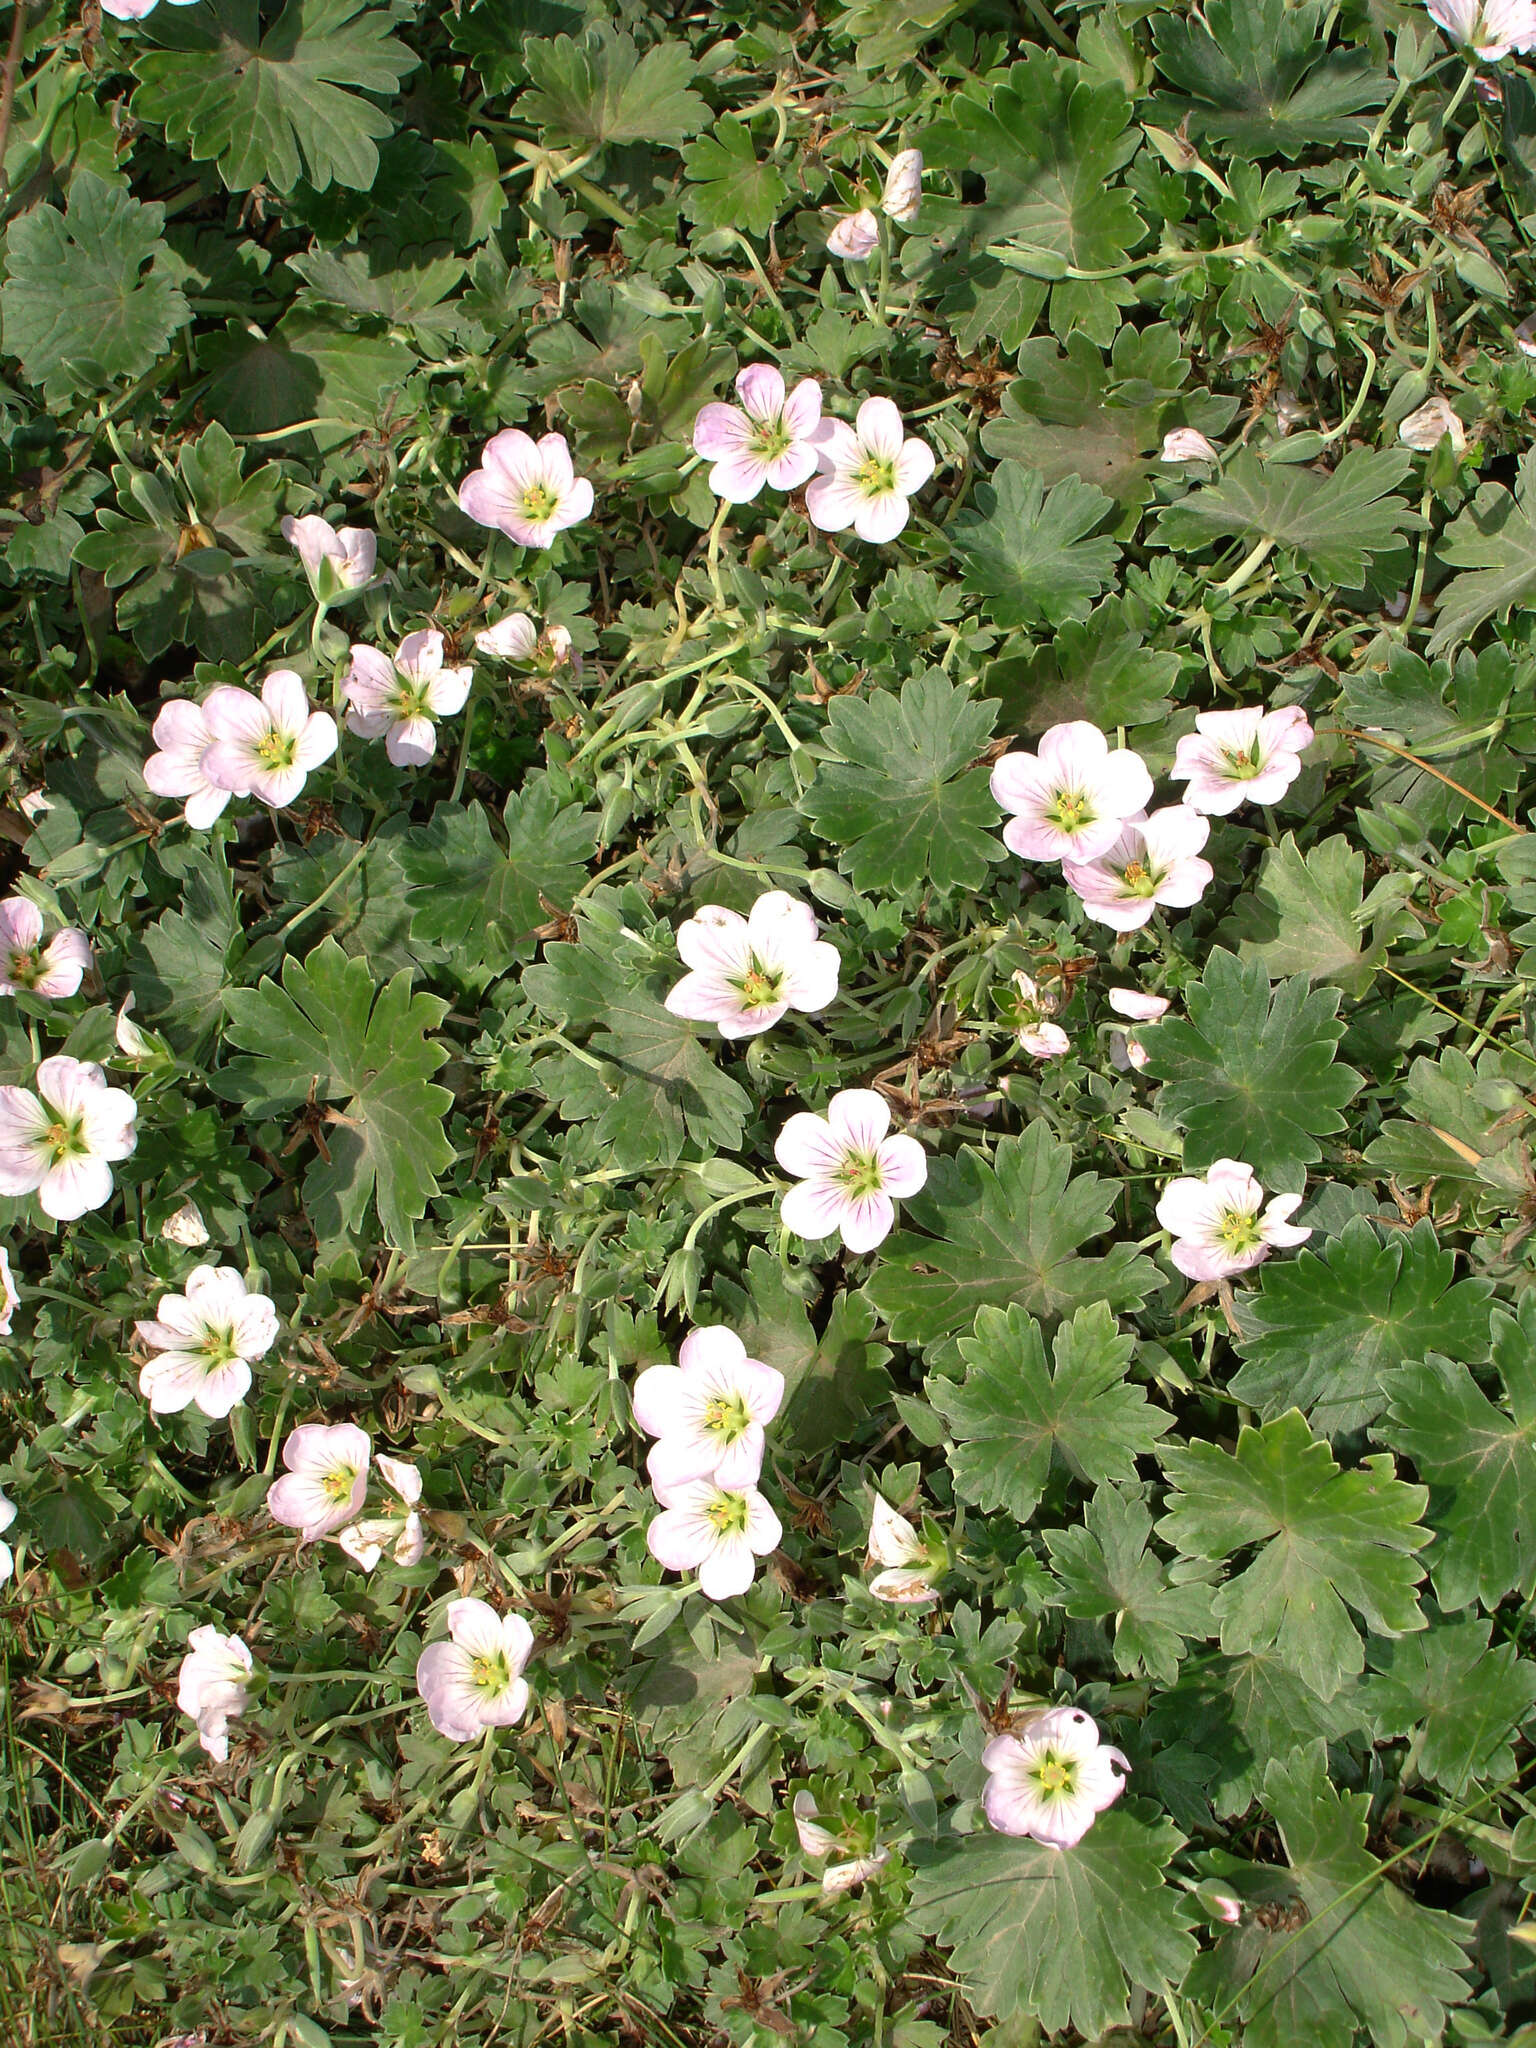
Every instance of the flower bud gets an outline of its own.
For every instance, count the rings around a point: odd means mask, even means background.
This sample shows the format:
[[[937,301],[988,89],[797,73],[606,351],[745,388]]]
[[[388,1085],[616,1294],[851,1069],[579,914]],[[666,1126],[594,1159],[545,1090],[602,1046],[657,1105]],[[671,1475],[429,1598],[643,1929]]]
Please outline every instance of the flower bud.
[[[1443,439],[1449,437],[1452,453],[1458,457],[1466,447],[1466,433],[1461,421],[1444,397],[1437,395],[1400,421],[1398,432],[1400,441],[1411,448],[1429,453],[1437,448]]]
[[[316,514],[298,518],[286,517],[281,524],[282,536],[298,551],[316,600],[325,607],[345,600],[350,594],[365,587],[373,578],[377,547],[376,537],[368,530],[345,527],[336,530]]]
[[[1171,430],[1165,435],[1159,459],[1166,463],[1200,462],[1213,463],[1219,461],[1219,450],[1205,435],[1197,430],[1188,427]]]
[[[842,217],[828,236],[827,247],[832,254],[850,261],[863,261],[868,259],[877,246],[879,231],[876,215],[866,208],[858,213]]]
[[[890,218],[907,226],[917,218],[922,198],[923,157],[918,150],[908,149],[897,154],[890,163],[881,200],[881,209]]]

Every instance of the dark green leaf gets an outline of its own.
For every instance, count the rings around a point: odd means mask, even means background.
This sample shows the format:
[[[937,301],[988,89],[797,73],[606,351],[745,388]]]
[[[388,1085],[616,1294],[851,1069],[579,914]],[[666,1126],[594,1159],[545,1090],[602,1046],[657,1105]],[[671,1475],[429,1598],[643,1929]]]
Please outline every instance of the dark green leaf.
[[[705,101],[687,88],[696,70],[688,48],[680,42],[660,42],[639,58],[633,39],[625,32],[594,25],[580,42],[568,36],[525,41],[523,56],[534,86],[516,102],[519,117],[548,131],[549,139],[596,145],[644,142],[678,145],[699,130],[709,118]]]
[[[557,911],[567,911],[594,850],[598,819],[575,804],[563,802],[547,775],[535,774],[507,799],[504,813],[505,845],[479,803],[439,805],[430,822],[411,831],[399,850],[400,865],[409,885],[412,936],[453,948],[462,964],[504,972],[518,959],[531,957],[533,932]]]
[[[1373,1719],[1377,1740],[1416,1736],[1417,1770],[1453,1796],[1463,1796],[1473,1784],[1502,1787],[1516,1775],[1512,1737],[1536,1704],[1536,1664],[1523,1658],[1514,1643],[1502,1642],[1490,1648],[1491,1622],[1487,1618],[1431,1625],[1427,1633],[1371,1647],[1371,1662],[1377,1673],[1362,1687],[1361,1704]]]
[[[977,484],[973,510],[962,511],[948,528],[965,570],[965,588],[988,599],[988,609],[1000,626],[1056,625],[1087,617],[1091,604],[1111,580],[1121,550],[1110,537],[1090,538],[1111,510],[1114,501],[1094,486],[1069,476],[1046,492],[1039,472],[1014,461],[1003,461],[987,484]]]
[[[1389,77],[1374,67],[1366,48],[1328,49],[1324,37],[1325,7],[1317,0],[1287,6],[1286,0],[1211,0],[1199,20],[1163,15],[1158,20],[1156,51],[1159,71],[1188,96],[1188,102],[1153,109],[1174,128],[1183,117],[1191,133],[1231,145],[1234,156],[1255,160],[1272,151],[1292,159],[1314,146],[1332,147],[1365,140],[1370,125],[1358,116],[1385,103],[1392,86]]]
[[[1200,1639],[1214,1632],[1211,1588],[1199,1580],[1171,1584],[1167,1567],[1149,1547],[1153,1519],[1137,1493],[1107,1485],[1098,1487],[1087,1509],[1083,1525],[1045,1531],[1046,1547],[1069,1615],[1087,1619],[1114,1619],[1114,1659],[1120,1672],[1131,1677],[1146,1675],[1164,1687],[1175,1683],[1186,1639]]]
[[[1290,550],[1320,581],[1358,587],[1374,557],[1392,551],[1420,521],[1404,499],[1391,495],[1408,474],[1412,459],[1407,449],[1354,450],[1345,454],[1331,475],[1321,475],[1302,465],[1269,461],[1243,451],[1230,457],[1218,480],[1199,488],[1160,514],[1157,540],[1180,552],[1195,552],[1231,537],[1254,549],[1268,542]]]
[[[683,202],[689,217],[710,229],[730,227],[765,236],[785,204],[790,188],[773,164],[758,161],[749,129],[741,122],[725,115],[716,123],[712,135],[694,142],[682,153],[690,188]]]
[[[1470,504],[1447,526],[1436,547],[1437,559],[1456,572],[1439,591],[1435,628],[1426,649],[1431,658],[1456,646],[1488,619],[1505,619],[1515,607],[1526,608],[1536,594],[1536,449],[1527,449],[1520,459],[1513,496],[1504,485],[1490,481],[1480,486]]]

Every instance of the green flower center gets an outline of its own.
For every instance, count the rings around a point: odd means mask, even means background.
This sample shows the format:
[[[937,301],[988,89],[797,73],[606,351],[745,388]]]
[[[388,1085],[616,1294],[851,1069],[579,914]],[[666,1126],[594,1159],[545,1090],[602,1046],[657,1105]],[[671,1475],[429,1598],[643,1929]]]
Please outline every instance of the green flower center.
[[[398,719],[407,720],[431,716],[429,698],[430,682],[413,683],[401,676],[394,693],[393,712]]]
[[[58,1164],[71,1157],[87,1155],[89,1149],[83,1140],[81,1119],[56,1115],[54,1120],[43,1133],[42,1143],[51,1151],[54,1163]]]
[[[765,462],[771,463],[783,457],[793,445],[793,436],[785,424],[781,414],[770,420],[755,421],[748,438],[748,449],[752,455]]]
[[[780,1000],[784,979],[783,971],[766,967],[753,954],[744,972],[735,979],[735,985],[742,998],[743,1007],[750,1010],[770,1006]]]
[[[702,1511],[704,1518],[721,1536],[732,1537],[745,1534],[748,1522],[748,1504],[745,1494],[738,1492],[716,1491]]]
[[[471,1656],[469,1668],[470,1683],[476,1691],[489,1698],[496,1698],[507,1689],[513,1677],[508,1660],[503,1650],[487,1655]]]
[[[296,763],[297,736],[271,728],[256,743],[255,751],[258,758],[268,770],[281,770],[292,768]]]
[[[40,977],[42,970],[39,948],[26,949],[16,948],[9,953],[7,977],[14,985],[30,989]]]
[[[862,1199],[881,1191],[883,1178],[877,1154],[870,1151],[850,1150],[844,1156],[833,1174],[834,1179],[852,1199]]]
[[[893,492],[897,489],[894,459],[867,452],[864,459],[853,473],[852,480],[863,494],[870,497],[882,496]]]
[[[1227,774],[1234,779],[1245,780],[1259,776],[1262,766],[1257,738],[1246,749],[1220,748],[1220,752]]]
[[[357,1477],[357,1469],[349,1465],[338,1465],[325,1475],[321,1481],[321,1490],[330,1501],[336,1504],[349,1500]]]
[[[532,522],[539,523],[552,519],[559,508],[559,499],[555,491],[545,482],[527,485],[522,494],[522,506],[524,517]]]
[[[1075,1788],[1076,1771],[1074,1761],[1051,1750],[1045,1750],[1037,1762],[1032,1773],[1038,1793],[1045,1799],[1055,1799],[1070,1796]]]
[[[1083,792],[1063,790],[1057,792],[1046,813],[1047,818],[1062,832],[1072,833],[1095,820],[1089,799]]]
[[[1126,863],[1121,872],[1121,880],[1128,892],[1135,896],[1145,898],[1154,896],[1161,877],[1142,860],[1134,859]]]
[[[702,1421],[702,1427],[724,1445],[731,1445],[747,1432],[751,1425],[751,1417],[743,1398],[738,1394],[712,1396],[705,1404]]]
[[[239,1352],[232,1326],[225,1326],[221,1328],[206,1328],[199,1347],[205,1363],[205,1371],[211,1375],[238,1358]]]
[[[1258,1247],[1262,1242],[1257,1217],[1250,1213],[1229,1209],[1223,1214],[1216,1233],[1221,1244],[1231,1255],[1242,1255]]]

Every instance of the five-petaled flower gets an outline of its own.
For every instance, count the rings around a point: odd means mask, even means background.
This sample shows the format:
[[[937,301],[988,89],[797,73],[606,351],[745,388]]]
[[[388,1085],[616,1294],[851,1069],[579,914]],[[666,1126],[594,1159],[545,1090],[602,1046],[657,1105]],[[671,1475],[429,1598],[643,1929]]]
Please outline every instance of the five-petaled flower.
[[[892,1604],[927,1605],[939,1598],[932,1581],[947,1567],[947,1557],[934,1554],[912,1523],[876,1492],[873,1498],[868,1544],[868,1561],[882,1568],[869,1580],[869,1590],[875,1597]]]
[[[525,1716],[530,1700],[530,1688],[522,1674],[534,1646],[533,1631],[520,1614],[499,1615],[488,1603],[475,1597],[450,1601],[446,1614],[450,1640],[431,1643],[422,1650],[416,1668],[416,1683],[433,1726],[450,1741],[468,1741],[490,1728],[515,1725]]]
[[[989,783],[995,800],[1011,815],[1003,829],[1004,842],[1012,852],[1030,860],[1087,861],[1109,851],[1127,819],[1139,814],[1152,797],[1153,780],[1140,756],[1126,748],[1111,749],[1104,733],[1089,721],[1073,721],[1053,726],[1042,735],[1036,752],[1006,752],[994,765]]]
[[[1119,1749],[1102,1744],[1097,1726],[1089,1715],[1076,1708],[1062,1707],[1047,1710],[1034,1717],[1017,1733],[993,1737],[982,1753],[982,1762],[990,1776],[982,1802],[989,1823],[1002,1833],[1030,1837],[1044,1846],[1068,1850],[1082,1840],[1097,1816],[1119,1797],[1131,1766]]]
[[[933,452],[923,440],[905,436],[901,414],[891,399],[872,396],[861,403],[853,425],[834,419],[823,419],[815,434],[820,472],[807,486],[806,503],[811,522],[824,531],[840,532],[852,527],[859,538],[871,543],[888,542],[900,534],[909,521],[909,498],[927,482],[936,467]]]
[[[228,685],[215,688],[203,702],[202,713],[212,740],[201,761],[202,774],[212,783],[240,797],[252,795],[275,809],[292,804],[302,792],[308,775],[330,758],[339,742],[335,721],[328,712],[312,710],[300,675],[280,668],[265,677],[259,698],[247,689]]]
[[[44,920],[40,909],[27,898],[16,896],[0,901],[0,996],[24,992],[53,1000],[75,995],[92,963],[91,948],[83,932],[70,928],[62,929],[43,947]]]
[[[58,1054],[41,1062],[35,1077],[35,1092],[16,1086],[0,1086],[0,1194],[18,1196],[35,1193],[44,1212],[58,1221],[73,1221],[109,1201],[113,1185],[111,1163],[127,1158],[134,1151],[137,1106],[131,1093],[110,1086],[101,1065]]]
[[[1298,1246],[1311,1235],[1310,1228],[1292,1225],[1288,1220],[1304,1199],[1300,1194],[1280,1195],[1265,1203],[1265,1193],[1248,1163],[1220,1158],[1211,1164],[1203,1178],[1179,1177],[1168,1184],[1157,1203],[1157,1220],[1174,1238],[1169,1255],[1179,1271],[1197,1282],[1213,1282],[1250,1269],[1266,1259],[1274,1248]]]
[[[183,821],[195,830],[206,830],[224,811],[231,799],[232,790],[212,780],[203,764],[215,741],[201,705],[188,699],[173,699],[162,706],[151,728],[157,751],[146,760],[142,772],[147,787],[156,795],[184,799]]]
[[[747,1591],[755,1577],[757,1557],[772,1552],[781,1541],[782,1527],[772,1507],[753,1483],[725,1486],[708,1477],[655,1486],[656,1497],[664,1511],[649,1523],[646,1534],[649,1551],[665,1569],[681,1572],[697,1571],[700,1589],[708,1599],[721,1601]]]
[[[264,1294],[249,1292],[243,1275],[237,1269],[208,1264],[197,1267],[186,1280],[183,1294],[165,1294],[158,1302],[154,1319],[136,1321],[137,1336],[156,1354],[140,1371],[139,1388],[155,1413],[176,1413],[194,1404],[205,1416],[224,1418],[252,1385],[251,1364],[265,1355],[277,1338],[278,1323],[274,1302]]]
[[[333,529],[324,518],[311,514],[299,518],[287,517],[281,523],[282,536],[297,550],[317,601],[327,606],[341,602],[370,583],[376,566],[377,540],[372,531],[344,526]]]
[[[714,401],[704,406],[693,423],[694,451],[714,463],[708,478],[710,491],[729,503],[745,503],[755,498],[765,483],[778,490],[791,492],[807,482],[816,471],[818,456],[814,436],[821,419],[821,386],[814,378],[802,379],[787,396],[783,375],[771,365],[758,363],[744,368],[735,380],[739,406]]]
[[[749,1357],[741,1338],[720,1325],[694,1329],[680,1347],[677,1365],[653,1365],[637,1378],[633,1392],[634,1416],[640,1427],[657,1440],[648,1454],[647,1470],[656,1488],[712,1477],[725,1487],[756,1481],[764,1454],[765,1426],[779,1410],[784,1391],[784,1376],[774,1368]]]
[[[1070,1050],[1070,1039],[1062,1027],[1050,1020],[1055,1007],[1055,999],[1040,988],[1026,972],[1020,970],[1012,977],[1016,993],[1011,1006],[1021,1048],[1036,1058],[1045,1059],[1063,1056]]]
[[[1267,712],[1260,706],[1196,714],[1196,731],[1179,738],[1171,778],[1187,784],[1182,801],[1198,812],[1228,814],[1246,801],[1270,805],[1278,800],[1300,772],[1302,754],[1315,737],[1303,708],[1293,705]]]
[[[436,734],[434,721],[461,711],[473,682],[473,667],[445,665],[443,635],[432,629],[412,632],[402,639],[393,658],[370,646],[355,643],[351,648],[351,665],[344,682],[347,729],[365,739],[385,738],[387,758],[396,766],[422,766],[434,757]]]
[[[330,1424],[302,1424],[291,1431],[283,1446],[282,1459],[287,1472],[268,1489],[266,1509],[275,1521],[298,1529],[301,1547],[337,1530],[356,1517],[364,1501],[371,1450],[369,1436],[353,1423]]]
[[[1063,862],[1063,876],[1093,919],[1123,933],[1146,925],[1158,905],[1186,908],[1197,902],[1214,876],[1210,864],[1198,856],[1209,835],[1209,820],[1181,803],[1126,820],[1112,846],[1089,863]]]
[[[178,1709],[196,1723],[201,1748],[218,1763],[228,1759],[228,1722],[242,1714],[248,1704],[254,1663],[251,1651],[241,1638],[209,1624],[192,1630],[188,1638],[189,1648],[179,1667]]]
[[[560,532],[587,518],[593,510],[594,494],[590,480],[576,477],[566,437],[552,431],[535,440],[522,430],[510,429],[496,434],[482,452],[481,467],[470,474],[459,489],[459,504],[464,513],[479,524],[498,529],[526,547],[548,548]]]
[[[746,917],[721,905],[705,905],[677,930],[679,956],[691,971],[670,990],[664,1001],[669,1012],[689,1020],[715,1023],[724,1039],[752,1036],[774,1026],[790,1008],[810,1015],[826,1008],[838,992],[839,954],[830,943],[819,939],[815,912],[782,890],[760,894]]]
[[[1429,14],[1456,44],[1470,48],[1484,61],[1495,62],[1514,51],[1525,52],[1536,47],[1536,7],[1531,0],[1427,0]]]
[[[894,1222],[893,1199],[917,1194],[927,1180],[927,1163],[922,1146],[909,1135],[888,1136],[891,1112],[883,1096],[872,1090],[852,1089],[834,1094],[823,1117],[806,1111],[794,1114],[782,1128],[774,1145],[776,1161],[800,1183],[782,1197],[781,1216],[784,1227],[811,1241],[839,1232],[845,1247],[856,1254],[873,1250],[888,1234]]]

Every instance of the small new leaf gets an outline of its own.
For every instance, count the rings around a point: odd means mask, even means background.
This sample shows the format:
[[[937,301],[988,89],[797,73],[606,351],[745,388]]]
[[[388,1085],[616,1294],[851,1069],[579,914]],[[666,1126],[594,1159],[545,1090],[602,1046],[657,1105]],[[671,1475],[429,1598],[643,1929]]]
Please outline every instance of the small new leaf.
[[[801,806],[820,836],[840,847],[839,864],[861,891],[906,890],[927,877],[941,888],[982,886],[989,866],[1007,856],[993,828],[1000,816],[984,767],[971,765],[988,743],[997,707],[951,683],[940,671],[931,670],[906,681],[899,699],[888,691],[833,698],[828,711],[828,741],[842,759],[823,763]]]
[[[945,1418],[956,1441],[949,1460],[958,1493],[985,1509],[1003,1509],[1022,1523],[1029,1520],[1045,1490],[1054,1458],[1079,1482],[1091,1485],[1134,1479],[1136,1457],[1152,1451],[1173,1420],[1150,1403],[1143,1387],[1127,1377],[1135,1340],[1120,1334],[1109,1308],[1098,1302],[1082,1308],[1055,1332],[1052,1369],[1048,1369],[1040,1326],[1022,1307],[980,1309],[973,1334],[957,1345],[966,1369],[963,1383],[930,1375],[925,1386],[930,1403]]]
[[[1234,1454],[1206,1442],[1163,1452],[1163,1466],[1176,1492],[1157,1533],[1184,1554],[1217,1563],[1259,1545],[1254,1561],[1222,1587],[1213,1604],[1228,1654],[1270,1648],[1324,1700],[1364,1667],[1362,1642],[1348,1611],[1353,1608],[1380,1635],[1395,1636],[1425,1627],[1415,1589],[1424,1572],[1414,1553],[1431,1538],[1419,1519],[1428,1498],[1426,1489],[1397,1480],[1390,1455],[1367,1458],[1359,1470],[1342,1471],[1296,1410],[1260,1428],[1243,1427]]]
[[[1269,1190],[1301,1190],[1307,1166],[1321,1157],[1316,1137],[1344,1128],[1342,1109],[1362,1086],[1362,1076],[1335,1058],[1345,1028],[1336,1015],[1340,998],[1337,989],[1310,989],[1301,975],[1271,987],[1263,966],[1214,947],[1201,980],[1187,990],[1187,1017],[1169,1017],[1143,1033],[1148,1072],[1165,1083],[1158,1100],[1159,1115],[1185,1130],[1184,1164],[1196,1173],[1222,1156],[1246,1161]]]

